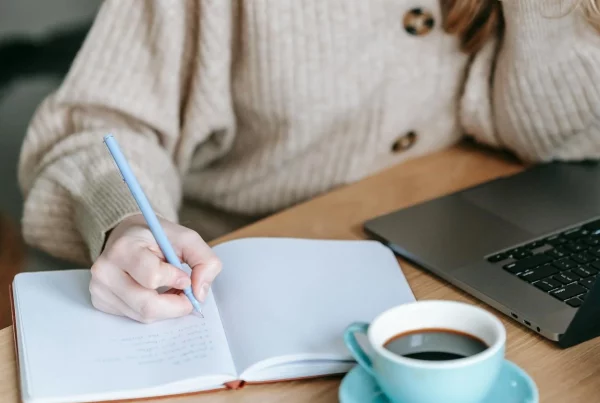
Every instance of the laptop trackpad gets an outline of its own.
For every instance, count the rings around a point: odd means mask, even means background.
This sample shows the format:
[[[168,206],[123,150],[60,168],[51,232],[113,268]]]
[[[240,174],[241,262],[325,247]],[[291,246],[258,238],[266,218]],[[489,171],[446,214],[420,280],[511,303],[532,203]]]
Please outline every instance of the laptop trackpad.
[[[369,229],[388,241],[394,249],[401,254],[416,260],[422,265],[433,268],[455,269],[482,258],[501,249],[532,239],[533,235],[517,226],[468,202],[456,195],[450,195],[445,197],[408,208],[371,221],[366,225]]]
[[[599,167],[580,164],[560,164],[556,163],[537,167],[515,176],[497,180],[485,185],[459,193],[465,200],[534,234],[540,236],[589,220],[600,214],[600,171]]]

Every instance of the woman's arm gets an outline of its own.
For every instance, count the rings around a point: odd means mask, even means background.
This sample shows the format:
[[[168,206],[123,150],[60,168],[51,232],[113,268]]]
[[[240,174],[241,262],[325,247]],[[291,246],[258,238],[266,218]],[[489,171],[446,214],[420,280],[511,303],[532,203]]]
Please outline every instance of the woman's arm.
[[[185,96],[186,79],[189,75],[194,39],[194,1],[130,1],[109,0],[104,3],[87,38],[62,86],[41,104],[32,121],[23,145],[19,167],[19,179],[25,198],[23,225],[24,237],[28,243],[60,257],[80,262],[89,262],[97,257],[104,242],[106,232],[127,216],[139,212],[102,141],[105,134],[111,133],[115,135],[157,213],[175,222],[181,194],[179,173],[171,153],[178,141],[182,100]]]
[[[576,160],[600,157],[600,58],[600,33],[594,30],[579,9],[567,9],[564,5],[573,3],[560,0],[502,0],[506,26],[503,38],[499,41],[490,42],[476,57],[471,67],[461,104],[461,116],[464,126],[477,140],[490,145],[507,148],[526,161],[547,161],[553,159]]]

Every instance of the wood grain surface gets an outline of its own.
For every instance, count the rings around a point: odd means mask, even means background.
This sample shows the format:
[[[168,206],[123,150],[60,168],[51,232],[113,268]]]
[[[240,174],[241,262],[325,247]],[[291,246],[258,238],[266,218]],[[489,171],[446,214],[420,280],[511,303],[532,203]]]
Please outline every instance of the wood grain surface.
[[[9,301],[8,291],[8,286],[16,274],[23,270],[25,255],[25,248],[20,233],[19,228],[15,220],[0,212],[0,328],[4,328],[12,324],[12,320]]]
[[[361,224],[371,217],[481,183],[494,178],[518,172],[523,167],[511,160],[467,146],[461,146],[452,149],[405,163],[355,184],[338,189],[327,194],[272,216],[220,239],[212,244],[235,238],[254,236],[284,236],[329,239],[365,239]],[[534,379],[539,387],[542,403],[589,402],[598,401],[600,394],[600,340],[591,341],[568,350],[563,350],[446,283],[400,260],[401,267],[418,300],[431,299],[457,300],[482,306],[498,315],[508,329],[507,358],[524,368]],[[243,402],[308,402],[315,403],[336,402],[340,378],[246,386],[243,390],[215,392],[190,396],[172,397],[155,400],[170,403],[209,402],[214,403]],[[0,402],[11,403],[18,401],[17,379],[11,327],[0,331]]]

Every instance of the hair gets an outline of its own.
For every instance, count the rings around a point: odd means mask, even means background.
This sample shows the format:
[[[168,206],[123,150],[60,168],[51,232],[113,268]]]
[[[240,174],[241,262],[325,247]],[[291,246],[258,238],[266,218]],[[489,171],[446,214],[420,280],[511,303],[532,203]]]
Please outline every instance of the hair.
[[[504,19],[502,11],[502,5],[500,0],[440,0],[444,18],[443,27],[445,31],[458,36],[461,50],[469,54],[476,53],[493,35],[501,35],[504,29]],[[572,0],[573,8],[579,8],[589,21],[592,26],[600,33],[600,0]]]

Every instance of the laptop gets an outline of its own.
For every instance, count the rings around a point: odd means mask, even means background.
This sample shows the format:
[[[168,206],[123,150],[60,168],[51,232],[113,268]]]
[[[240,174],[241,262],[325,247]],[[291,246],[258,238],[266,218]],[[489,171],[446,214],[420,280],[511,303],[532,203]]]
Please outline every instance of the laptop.
[[[600,272],[600,165],[586,162],[578,163],[552,162],[538,165],[513,175],[501,178],[371,219],[364,224],[365,233],[391,248],[394,252],[422,269],[432,273],[498,310],[522,325],[565,348],[573,346],[600,335],[600,281],[596,282]]]

